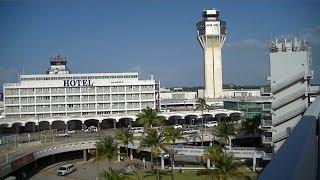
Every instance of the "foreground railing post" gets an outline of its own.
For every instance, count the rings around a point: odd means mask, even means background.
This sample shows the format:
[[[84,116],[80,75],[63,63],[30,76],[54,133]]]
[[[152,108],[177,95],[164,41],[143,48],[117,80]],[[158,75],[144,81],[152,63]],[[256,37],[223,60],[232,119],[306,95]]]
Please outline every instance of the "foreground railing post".
[[[207,160],[207,169],[210,169],[210,165],[211,167],[210,162],[211,164],[209,157]]]
[[[254,153],[253,158],[253,172],[257,171],[256,170],[256,153]]]
[[[164,154],[162,152],[161,157],[161,170],[164,170]]]
[[[118,159],[117,157],[119,163],[120,161],[120,148],[119,146],[117,151],[118,155]]]

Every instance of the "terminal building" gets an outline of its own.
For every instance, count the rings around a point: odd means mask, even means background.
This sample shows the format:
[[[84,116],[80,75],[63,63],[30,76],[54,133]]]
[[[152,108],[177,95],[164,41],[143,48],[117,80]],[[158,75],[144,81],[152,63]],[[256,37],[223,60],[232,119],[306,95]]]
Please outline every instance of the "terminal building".
[[[122,73],[99,73],[77,74],[72,74],[67,67],[67,59],[59,55],[54,57],[50,58],[50,67],[45,74],[29,75],[20,75],[20,82],[16,83],[7,83],[3,85],[4,99],[4,113],[5,119],[19,119],[55,117],[72,116],[95,115],[134,114],[139,113],[141,109],[148,107],[155,109],[160,108],[159,101],[159,84],[153,78],[146,80],[139,80],[138,73],[134,72]]]
[[[176,111],[195,110],[196,105],[196,101],[200,98],[204,98],[204,89],[199,89],[191,91],[187,91],[182,88],[178,88],[170,89],[161,88],[160,91],[161,110],[166,111]],[[239,110],[244,112],[246,118],[246,112],[235,107],[238,101],[243,100],[245,101],[254,99],[255,100],[263,99],[263,97],[261,98],[261,89],[223,89],[223,97],[219,98],[205,98],[209,109],[213,110],[214,109],[219,109],[223,108],[233,110]],[[227,102],[231,102],[226,106],[223,105]]]

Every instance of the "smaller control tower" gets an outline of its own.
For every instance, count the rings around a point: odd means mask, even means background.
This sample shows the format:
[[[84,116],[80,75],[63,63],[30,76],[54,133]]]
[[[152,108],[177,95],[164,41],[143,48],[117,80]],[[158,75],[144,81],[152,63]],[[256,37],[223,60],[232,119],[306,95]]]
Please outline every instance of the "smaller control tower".
[[[56,56],[54,56],[50,58],[50,67],[47,72],[47,74],[68,74],[70,73],[68,68],[67,67],[67,60],[66,58],[59,55],[59,54]]]
[[[203,50],[204,66],[204,91],[205,89],[204,98],[217,98],[222,97],[222,66],[221,53],[221,49],[224,43],[226,36],[226,22],[219,20],[219,10],[211,9],[213,10],[204,10],[202,13],[202,20],[197,23],[197,38]]]

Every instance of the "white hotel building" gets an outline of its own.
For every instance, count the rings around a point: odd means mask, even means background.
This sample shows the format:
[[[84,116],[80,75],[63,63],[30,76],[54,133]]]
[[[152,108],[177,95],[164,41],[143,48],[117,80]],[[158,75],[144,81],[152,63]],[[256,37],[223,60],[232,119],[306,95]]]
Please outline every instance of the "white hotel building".
[[[159,108],[159,84],[152,77],[148,80],[138,80],[138,72],[130,73],[99,73],[77,74],[71,74],[67,68],[67,60],[58,55],[50,59],[51,65],[46,74],[30,75],[20,75],[20,83],[7,83],[3,85],[4,99],[4,111],[5,119],[28,119],[54,117],[94,115],[136,114],[142,109],[148,107],[155,108]]]
[[[67,68],[67,59],[57,56],[50,59],[51,65],[46,74],[34,75],[20,75],[20,83],[8,83],[3,85],[4,99],[4,118],[0,118],[0,133],[3,128],[15,129],[17,133],[22,126],[25,130],[23,131],[34,132],[37,125],[38,130],[55,129],[83,129],[84,125],[88,126],[92,125],[113,127],[125,127],[136,121],[138,112],[147,107],[154,109],[160,110],[160,85],[152,77],[148,80],[138,80],[138,73],[100,73],[78,74],[71,74]],[[172,123],[176,123],[179,118],[187,122],[201,117],[201,111],[178,111],[176,112],[160,112],[159,114]],[[208,116],[215,117],[239,117],[243,112],[223,109],[216,110],[205,112]]]

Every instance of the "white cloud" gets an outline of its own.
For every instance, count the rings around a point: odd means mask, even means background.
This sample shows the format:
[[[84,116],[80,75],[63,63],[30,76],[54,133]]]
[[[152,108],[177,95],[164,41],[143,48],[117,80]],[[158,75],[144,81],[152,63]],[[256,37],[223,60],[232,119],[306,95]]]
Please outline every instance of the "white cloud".
[[[315,45],[320,45],[320,25],[317,25],[317,26],[310,28],[304,30],[303,34],[303,38],[309,42]]]
[[[266,47],[267,43],[256,39],[246,39],[241,41],[235,42],[229,42],[225,44],[225,47],[228,48],[233,48],[250,47],[262,47],[260,48]]]

